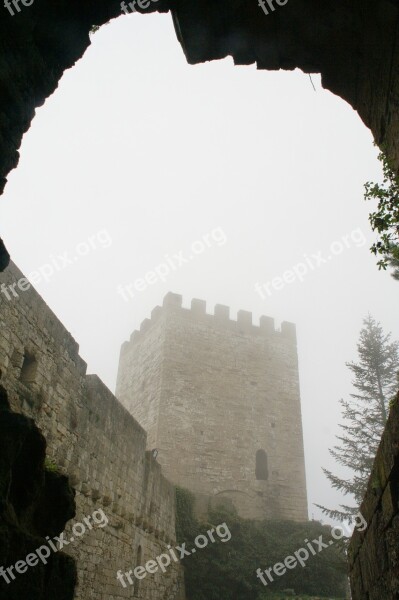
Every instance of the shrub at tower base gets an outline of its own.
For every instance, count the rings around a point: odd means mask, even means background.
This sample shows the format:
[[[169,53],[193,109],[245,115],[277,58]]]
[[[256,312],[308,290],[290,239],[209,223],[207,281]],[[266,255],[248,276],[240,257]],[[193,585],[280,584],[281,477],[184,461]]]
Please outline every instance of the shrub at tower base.
[[[177,538],[179,542],[186,542],[186,548],[190,550],[196,547],[194,541],[197,535],[204,534],[213,527],[225,522],[231,534],[231,540],[223,542],[214,534],[215,542],[181,560],[185,571],[186,592],[188,600],[262,600],[285,597],[284,590],[294,590],[296,594],[305,597],[312,596],[334,598],[344,598],[347,584],[347,565],[344,551],[338,547],[339,541],[309,557],[304,568],[298,565],[280,577],[274,576],[274,582],[265,586],[256,575],[257,569],[266,570],[305,546],[305,540],[319,539],[320,534],[327,543],[332,539],[330,527],[315,521],[301,523],[289,521],[252,521],[241,518],[235,513],[224,508],[210,511],[208,515],[209,522],[200,522],[194,515],[194,497],[190,492],[178,487],[176,491],[177,521]]]

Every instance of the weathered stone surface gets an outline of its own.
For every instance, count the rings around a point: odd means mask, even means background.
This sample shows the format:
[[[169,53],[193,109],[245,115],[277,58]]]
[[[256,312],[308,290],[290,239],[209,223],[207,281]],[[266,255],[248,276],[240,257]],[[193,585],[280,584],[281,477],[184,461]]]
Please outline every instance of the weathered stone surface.
[[[77,493],[75,520],[65,528],[66,539],[73,537],[73,526],[101,509],[109,521],[104,528],[94,527],[65,548],[65,552],[77,560],[78,578],[75,600],[120,600],[133,597],[133,587],[129,584],[125,589],[115,577],[119,569],[125,572],[167,551],[167,544],[175,545],[175,501],[174,486],[163,477],[160,466],[146,449],[146,433],[95,374],[86,376],[86,365],[79,355],[79,346],[33,288],[23,292],[17,287],[19,297],[0,295],[0,367],[13,409],[34,418],[47,440],[49,457],[65,475],[70,475]],[[177,588],[184,593],[181,566],[173,561],[164,575],[159,571],[140,580],[140,600],[183,600],[177,593]],[[34,522],[37,532],[42,530],[56,480],[53,476],[49,481],[46,502],[35,514]],[[12,264],[0,276],[0,282],[7,286],[22,278],[23,274]],[[21,378],[26,352],[37,362],[31,378]],[[52,532],[58,523],[48,513],[48,527]]]
[[[398,123],[398,76],[399,58],[397,40],[398,3],[385,0],[353,0],[340,4],[333,0],[288,0],[287,4],[266,15],[256,1],[240,1],[222,0],[216,3],[211,0],[176,0],[172,7],[177,34],[190,64],[232,55],[236,64],[256,63],[259,69],[294,69],[298,67],[305,72],[321,72],[323,86],[346,100],[357,111],[364,122],[371,130],[377,142],[384,145],[394,164],[399,168]]]
[[[349,548],[349,560],[351,587],[353,600],[396,600],[399,596],[399,441],[399,394],[391,409],[389,418],[376,457],[365,497],[361,506],[360,511],[367,522],[367,528],[364,532],[354,531]]]
[[[74,494],[65,476],[45,472],[44,467],[46,444],[45,439],[33,421],[10,410],[5,389],[0,385],[0,567],[14,567],[18,561],[24,561],[28,554],[34,553],[40,547],[47,544],[45,537],[58,535],[64,530],[66,522],[75,515]],[[6,571],[6,575],[0,576],[0,600],[7,600],[72,600],[76,583],[76,569],[74,560],[63,553],[51,553],[46,565],[41,562],[24,573],[11,572],[14,578]]]
[[[239,310],[236,321],[228,319],[228,311],[217,309],[214,315],[206,314],[206,303],[200,300],[192,300],[191,310],[182,308],[182,296],[168,294],[161,309],[153,312],[154,317],[122,346],[116,394],[123,404],[148,432],[148,449],[159,448],[158,459],[166,475],[171,481],[196,493],[232,502],[242,517],[258,519],[272,518],[302,521],[308,519],[295,326],[286,322],[278,332],[269,319],[267,328],[252,325],[252,313]],[[268,467],[256,476],[256,455],[266,453]],[[184,448],[184,460],[180,459]]]

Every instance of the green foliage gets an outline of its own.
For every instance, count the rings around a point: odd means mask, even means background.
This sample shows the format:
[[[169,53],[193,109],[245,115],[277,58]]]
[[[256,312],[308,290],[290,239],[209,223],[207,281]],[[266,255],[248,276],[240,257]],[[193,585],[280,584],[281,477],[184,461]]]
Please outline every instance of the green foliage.
[[[102,26],[109,25],[111,21],[107,21],[106,23],[99,25],[96,24],[92,25],[89,33],[92,34],[96,33]]]
[[[59,472],[59,468],[58,467],[54,460],[46,456],[44,466],[45,470],[49,471],[50,472],[55,472],[53,473]]]
[[[328,542],[331,538],[330,528],[314,521],[302,523],[283,521],[254,521],[242,519],[234,512],[221,508],[209,512],[209,523],[197,521],[193,513],[194,496],[179,487],[176,492],[177,514],[176,524],[178,542],[186,542],[188,551],[195,547],[194,540],[197,535],[206,533],[210,528],[216,529],[217,525],[226,523],[232,538],[224,543],[214,534],[216,543],[209,543],[205,549],[197,549],[196,553],[183,559],[187,596],[188,600],[263,600],[282,597],[274,594],[290,588],[294,589],[297,594],[306,594],[331,598],[339,594],[343,597],[345,593],[346,574],[346,559],[344,554],[334,545],[309,558],[305,569],[299,565],[274,581],[266,588],[256,576],[256,569],[267,569],[280,562],[300,548],[305,546],[304,539],[313,540],[323,534],[323,540]]]
[[[389,402],[397,390],[399,365],[399,342],[390,342],[390,334],[384,334],[382,327],[370,315],[363,321],[364,326],[361,331],[358,346],[359,362],[345,363],[355,377],[353,384],[355,392],[351,394],[351,400],[347,401],[341,400],[340,403],[343,408],[342,415],[344,423],[340,425],[342,434],[336,437],[338,443],[329,452],[338,464],[352,471],[352,475],[346,479],[335,475],[327,469],[323,469],[333,488],[353,497],[356,506],[341,505],[339,510],[334,510],[318,505],[330,518],[341,521],[350,520],[357,513],[365,492],[375,457],[386,422],[389,408]]]
[[[392,246],[390,254],[387,258],[388,260],[388,264],[393,270],[391,274],[393,278],[399,281],[399,245],[395,245],[397,246]]]
[[[391,409],[396,406],[398,405],[399,401],[399,391],[398,394],[390,400],[389,404],[389,408]],[[399,373],[398,375],[398,384],[399,382]]]
[[[389,165],[386,156],[381,152],[378,157],[383,166],[383,184],[368,182],[365,185],[365,200],[378,200],[377,210],[370,214],[369,219],[372,229],[378,233],[380,237],[370,248],[371,252],[377,256],[383,257],[377,262],[378,268],[386,270],[388,266],[393,268],[393,277],[399,281],[399,179],[397,174]]]

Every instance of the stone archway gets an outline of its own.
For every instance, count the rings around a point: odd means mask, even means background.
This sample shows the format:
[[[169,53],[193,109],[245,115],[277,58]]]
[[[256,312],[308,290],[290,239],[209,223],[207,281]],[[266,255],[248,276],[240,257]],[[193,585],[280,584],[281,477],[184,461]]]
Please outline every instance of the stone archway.
[[[355,109],[395,167],[399,169],[399,89],[398,80],[399,64],[397,38],[399,15],[399,0],[348,0],[344,3],[331,0],[287,0],[267,16],[256,0],[152,0],[146,10],[135,4],[138,12],[166,12],[171,11],[178,39],[190,64],[232,56],[236,64],[257,64],[259,69],[300,69],[308,73],[321,73],[323,87],[342,97]],[[93,25],[100,25],[123,14],[119,0],[34,0],[33,4],[24,7],[12,16],[4,6],[0,12],[1,61],[0,70],[0,194],[4,190],[7,174],[17,166],[22,136],[29,128],[35,112],[55,90],[64,71],[74,65],[90,45],[89,33]],[[0,242],[0,269],[7,263],[7,255]]]

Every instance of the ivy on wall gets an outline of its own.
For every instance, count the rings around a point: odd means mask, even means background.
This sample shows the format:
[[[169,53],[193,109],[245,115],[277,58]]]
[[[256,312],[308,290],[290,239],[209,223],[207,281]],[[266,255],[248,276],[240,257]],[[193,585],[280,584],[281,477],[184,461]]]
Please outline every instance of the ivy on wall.
[[[206,535],[207,530],[225,522],[231,534],[231,539],[224,543],[214,533],[215,543],[210,542],[207,546],[184,558],[182,562],[185,572],[187,600],[265,600],[275,598],[286,598],[291,589],[304,600],[312,596],[331,598],[345,598],[347,568],[345,554],[335,544],[310,557],[305,567],[297,566],[280,577],[274,576],[276,580],[265,587],[256,576],[256,569],[268,569],[278,562],[283,562],[285,558],[306,545],[304,540],[318,539],[321,534],[324,541],[328,542],[331,538],[330,528],[315,521],[300,523],[289,521],[253,521],[240,518],[235,512],[222,508],[215,510],[210,510],[208,516],[209,522],[200,522],[194,515],[194,496],[186,490],[177,487],[176,494],[176,516],[177,538],[179,542],[186,542],[186,547],[190,550],[195,547],[194,540],[198,534]]]

